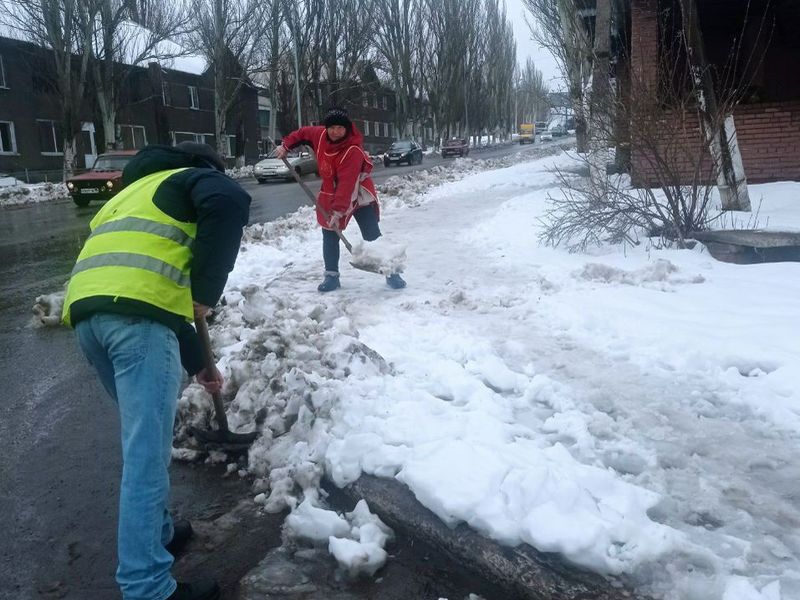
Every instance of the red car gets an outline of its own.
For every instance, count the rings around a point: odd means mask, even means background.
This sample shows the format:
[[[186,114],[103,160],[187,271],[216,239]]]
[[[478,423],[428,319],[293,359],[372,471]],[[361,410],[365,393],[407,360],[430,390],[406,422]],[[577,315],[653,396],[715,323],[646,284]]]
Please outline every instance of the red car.
[[[122,189],[122,171],[130,159],[136,154],[138,150],[125,150],[105,153],[98,156],[90,170],[84,173],[72,177],[67,180],[66,185],[73,200],[77,206],[87,206],[91,200],[107,200],[113,196]]]
[[[469,148],[467,140],[459,138],[452,138],[443,143],[441,151],[442,158],[449,156],[456,156],[464,157],[469,155]]]

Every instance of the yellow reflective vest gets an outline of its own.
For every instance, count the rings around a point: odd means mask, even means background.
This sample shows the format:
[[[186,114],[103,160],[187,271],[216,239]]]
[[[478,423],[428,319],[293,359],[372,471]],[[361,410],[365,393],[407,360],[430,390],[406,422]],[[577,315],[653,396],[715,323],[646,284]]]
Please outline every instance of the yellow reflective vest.
[[[192,257],[192,246],[197,230],[196,223],[181,222],[162,212],[152,201],[160,183],[184,168],[154,172],[132,183],[107,202],[90,223],[91,233],[80,253],[71,275],[64,303],[62,319],[65,325],[71,326],[71,305],[78,300],[98,296],[108,296],[138,300],[184,317],[191,322],[193,318],[190,272]]]

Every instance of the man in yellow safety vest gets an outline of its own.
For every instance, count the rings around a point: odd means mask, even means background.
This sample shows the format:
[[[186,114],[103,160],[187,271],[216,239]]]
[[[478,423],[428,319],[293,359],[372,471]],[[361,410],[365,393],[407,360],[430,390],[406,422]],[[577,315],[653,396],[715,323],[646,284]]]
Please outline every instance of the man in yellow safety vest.
[[[175,556],[193,533],[188,521],[173,522],[167,507],[172,434],[181,379],[181,364],[211,393],[221,389],[221,373],[204,370],[201,349],[191,322],[195,315],[205,315],[218,301],[238,253],[242,232],[249,219],[250,196],[224,173],[224,163],[209,145],[186,142],[173,146],[149,146],[140,151],[123,170],[124,189],[103,206],[90,223],[91,233],[74,266],[64,303],[63,322],[75,328],[80,347],[97,372],[104,387],[117,403],[121,422],[123,469],[120,489],[117,580],[125,600],[217,600],[221,591],[214,580],[177,583],[170,572]]]

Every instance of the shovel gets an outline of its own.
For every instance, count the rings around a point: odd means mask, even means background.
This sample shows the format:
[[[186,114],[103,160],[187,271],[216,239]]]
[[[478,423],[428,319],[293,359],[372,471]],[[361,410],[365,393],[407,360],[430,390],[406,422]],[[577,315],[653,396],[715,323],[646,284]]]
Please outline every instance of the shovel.
[[[257,432],[243,433],[230,432],[225,411],[221,396],[217,391],[212,396],[217,426],[217,430],[203,430],[196,428],[190,429],[190,434],[202,443],[219,446],[223,449],[234,450],[244,450],[255,440],[258,434]],[[207,372],[211,372],[216,368],[206,321],[204,316],[195,317],[195,324],[200,340],[203,352],[204,366]]]
[[[317,209],[326,221],[330,221],[330,214],[321,207],[317,198],[300,177],[300,176],[291,166],[285,157],[281,159],[293,175],[297,182],[308,196],[314,203]],[[366,271],[383,275],[385,274],[381,272],[379,265],[369,264],[371,265],[364,265],[351,261],[350,264],[355,268]],[[348,251],[352,256],[353,252],[352,245],[338,228],[333,229]]]

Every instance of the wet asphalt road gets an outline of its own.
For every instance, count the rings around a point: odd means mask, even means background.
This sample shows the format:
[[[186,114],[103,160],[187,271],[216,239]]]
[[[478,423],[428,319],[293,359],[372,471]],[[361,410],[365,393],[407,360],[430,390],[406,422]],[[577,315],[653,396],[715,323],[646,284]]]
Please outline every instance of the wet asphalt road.
[[[0,371],[4,376],[0,416],[0,599],[67,598],[73,600],[103,600],[120,598],[113,577],[116,562],[115,531],[120,464],[117,414],[78,349],[71,331],[60,327],[32,328],[30,309],[37,295],[56,291],[63,285],[88,232],[88,223],[100,205],[77,209],[69,200],[0,210]],[[346,588],[356,598],[463,598],[472,590],[493,598],[492,591],[451,564],[409,540],[398,540],[380,584],[364,582]],[[176,566],[179,576],[214,575],[223,582],[228,600],[236,597],[236,583],[271,546],[279,546],[282,515],[252,518],[243,524],[237,542]],[[199,522],[211,523],[250,495],[247,481],[223,477],[218,468],[175,463],[172,469],[172,510]],[[311,203],[295,183],[257,184],[253,179],[239,181],[252,196],[251,223],[271,220]],[[391,175],[427,168],[443,159],[429,157],[419,167],[376,168],[375,179],[379,183]],[[474,152],[470,158],[496,157],[521,150],[517,145]],[[320,180],[307,176],[306,182],[316,192]]]

